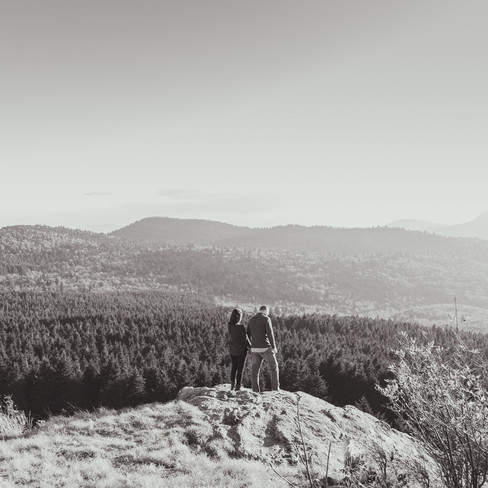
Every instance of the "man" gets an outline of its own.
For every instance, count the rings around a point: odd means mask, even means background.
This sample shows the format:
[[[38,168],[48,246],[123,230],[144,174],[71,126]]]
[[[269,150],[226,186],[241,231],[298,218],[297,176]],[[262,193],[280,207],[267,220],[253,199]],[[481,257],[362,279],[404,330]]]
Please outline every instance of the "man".
[[[260,391],[259,384],[259,374],[263,359],[267,362],[271,375],[271,390],[279,390],[279,370],[276,355],[277,350],[271,321],[268,315],[270,309],[264,305],[260,307],[259,312],[252,317],[248,324],[247,333],[251,340],[251,379],[252,389],[255,393]]]

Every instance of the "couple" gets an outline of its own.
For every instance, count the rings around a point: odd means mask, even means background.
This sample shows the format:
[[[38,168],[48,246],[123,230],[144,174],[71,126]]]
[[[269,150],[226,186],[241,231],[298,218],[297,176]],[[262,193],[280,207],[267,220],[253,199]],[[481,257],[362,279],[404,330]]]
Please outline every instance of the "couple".
[[[242,321],[243,311],[238,308],[234,309],[229,320],[228,329],[230,341],[230,353],[232,361],[231,378],[231,390],[240,390],[241,386],[241,380],[248,349],[250,349],[251,355],[251,384],[253,392],[259,392],[259,374],[263,359],[267,362],[269,368],[271,373],[271,390],[279,390],[279,370],[276,355],[277,350],[271,321],[268,315],[269,311],[268,307],[264,305],[260,307],[259,312],[250,319],[246,330]]]

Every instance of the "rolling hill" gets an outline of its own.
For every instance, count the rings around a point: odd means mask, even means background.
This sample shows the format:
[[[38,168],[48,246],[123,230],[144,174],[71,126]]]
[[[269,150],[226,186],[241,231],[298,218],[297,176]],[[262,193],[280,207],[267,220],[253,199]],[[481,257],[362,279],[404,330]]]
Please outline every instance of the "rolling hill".
[[[115,231],[110,234],[124,239],[137,241],[141,240],[172,243],[179,244],[198,244],[209,245],[223,240],[235,238],[247,233],[250,229],[245,227],[240,227],[229,224],[214,221],[194,219],[180,219],[164,217],[149,217],[136,222]]]
[[[112,236],[131,241],[142,241],[178,244],[208,245],[228,248],[232,247],[258,249],[278,249],[296,252],[346,255],[382,253],[397,253],[431,255],[462,252],[477,247],[482,248],[487,247],[470,240],[455,240],[424,232],[410,231],[399,228],[380,227],[368,228],[337,228],[325,226],[311,226],[290,225],[265,228],[257,228],[241,227],[207,220],[179,219],[160,217],[154,217],[141,220],[111,233]]]

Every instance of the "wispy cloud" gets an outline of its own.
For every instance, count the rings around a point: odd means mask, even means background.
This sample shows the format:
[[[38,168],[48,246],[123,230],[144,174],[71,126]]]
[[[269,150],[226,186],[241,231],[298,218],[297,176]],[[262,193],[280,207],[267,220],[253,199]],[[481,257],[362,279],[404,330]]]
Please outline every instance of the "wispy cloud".
[[[188,189],[167,189],[158,191],[158,195],[164,202],[165,208],[173,210],[193,210],[194,212],[209,211],[218,211],[225,214],[234,212],[251,211],[268,208],[272,205],[274,199],[272,195],[265,193],[226,193],[214,194]]]
[[[111,196],[115,195],[115,193],[109,192],[88,192],[83,194],[86,196]]]
[[[225,199],[230,198],[234,198],[236,195],[226,194],[211,194],[204,192],[200,191],[196,191],[193,189],[166,189],[158,191],[158,196],[165,198],[172,201],[185,202],[195,202],[199,201],[203,202],[207,202]]]

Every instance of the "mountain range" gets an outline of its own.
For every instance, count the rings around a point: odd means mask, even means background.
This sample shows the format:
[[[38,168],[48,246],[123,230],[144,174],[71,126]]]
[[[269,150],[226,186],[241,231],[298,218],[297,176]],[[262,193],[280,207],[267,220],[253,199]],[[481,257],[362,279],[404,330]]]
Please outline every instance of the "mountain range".
[[[409,230],[427,232],[450,237],[471,237],[483,239],[488,239],[488,212],[486,212],[467,222],[453,225],[448,225],[420,220],[410,219],[404,219],[395,221],[388,224],[387,227],[394,228],[401,228]]]
[[[168,244],[213,246],[229,248],[280,249],[295,252],[348,255],[380,253],[435,254],[442,252],[449,252],[463,244],[447,237],[425,232],[409,231],[398,226],[390,227],[358,228],[342,228],[323,226],[312,226],[290,225],[265,228],[255,228],[236,226],[230,224],[206,220],[182,219],[163,217],[153,217],[140,220],[111,233],[111,236],[131,241],[159,242]]]
[[[161,242],[227,246],[250,246],[287,247],[291,248],[304,247],[309,251],[330,248],[335,240],[345,238],[353,242],[356,236],[363,235],[368,241],[380,232],[381,226],[369,228],[347,228],[324,226],[287,225],[264,228],[255,228],[235,225],[210,220],[192,219],[181,219],[165,217],[149,217],[130,224],[112,232],[111,235],[131,240],[144,240]],[[486,212],[467,222],[453,225],[448,225],[416,219],[402,219],[391,222],[383,227],[391,229],[402,229],[427,233],[445,237],[462,237],[483,239],[488,240],[488,212]],[[409,247],[412,243],[409,238]],[[394,235],[390,233],[389,238]]]
[[[112,236],[134,242],[145,242],[224,248],[258,249],[272,253],[280,252],[291,253],[294,258],[272,254],[272,265],[268,254],[261,254],[259,259],[270,268],[271,277],[284,272],[286,285],[275,283],[267,285],[284,291],[294,281],[300,293],[318,292],[315,298],[308,301],[330,312],[357,313],[417,321],[426,324],[459,322],[453,311],[453,299],[457,296],[460,327],[485,330],[488,319],[488,298],[485,294],[482,275],[488,264],[488,212],[471,221],[455,226],[445,226],[431,222],[408,220],[396,221],[384,227],[364,228],[336,228],[324,226],[307,227],[296,225],[279,226],[267,228],[252,228],[211,221],[175,219],[164,217],[146,218],[113,232]]]
[[[33,226],[15,226],[0,228],[0,290],[67,292],[72,291],[108,292],[117,290],[134,291],[181,290],[193,292],[214,302],[232,306],[237,303],[252,310],[257,302],[265,302],[282,312],[313,311],[335,314],[359,315],[440,324],[453,323],[454,296],[457,300],[460,327],[485,330],[488,322],[488,241],[480,239],[444,237],[432,233],[385,227],[362,229],[345,229],[326,227],[303,227],[294,225],[256,229],[209,221],[172,219],[155,217],[136,222],[109,235],[59,227]]]

